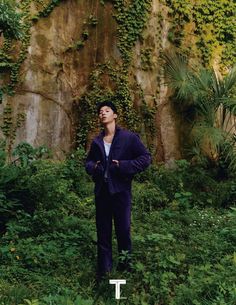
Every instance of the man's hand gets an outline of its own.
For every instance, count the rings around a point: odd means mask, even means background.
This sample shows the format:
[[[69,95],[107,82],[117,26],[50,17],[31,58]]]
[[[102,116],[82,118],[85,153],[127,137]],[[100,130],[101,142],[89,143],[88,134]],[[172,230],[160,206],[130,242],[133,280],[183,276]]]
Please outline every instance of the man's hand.
[[[96,168],[101,161],[99,161],[101,160],[97,161],[94,168],[96,169]]]
[[[119,165],[119,161],[117,160],[112,160],[112,162],[116,163],[117,168]]]

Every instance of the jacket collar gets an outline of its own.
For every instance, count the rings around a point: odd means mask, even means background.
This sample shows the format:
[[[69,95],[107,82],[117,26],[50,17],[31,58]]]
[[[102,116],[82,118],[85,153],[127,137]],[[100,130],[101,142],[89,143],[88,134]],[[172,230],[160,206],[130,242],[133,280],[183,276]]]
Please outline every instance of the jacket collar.
[[[115,133],[113,139],[117,136],[117,134],[121,129],[121,127],[117,125],[115,125]],[[99,136],[97,136],[103,140],[104,135],[105,137],[105,129],[103,129],[99,134]]]
[[[105,135],[105,131],[104,128],[94,140],[99,146],[103,154],[104,159],[105,161],[105,151],[103,142],[103,138]],[[111,149],[113,145],[116,140],[117,136],[122,128],[120,126],[116,125],[115,126],[115,132],[112,143],[111,147]]]

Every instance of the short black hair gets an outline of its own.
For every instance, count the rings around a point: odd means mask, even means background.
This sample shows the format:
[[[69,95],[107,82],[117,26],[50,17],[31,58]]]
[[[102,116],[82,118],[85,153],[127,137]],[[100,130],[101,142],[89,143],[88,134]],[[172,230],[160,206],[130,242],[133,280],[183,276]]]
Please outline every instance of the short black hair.
[[[105,101],[100,103],[99,103],[97,107],[97,111],[98,115],[100,113],[100,109],[105,106],[107,106],[111,108],[116,115],[117,113],[117,109],[113,102],[109,101]]]

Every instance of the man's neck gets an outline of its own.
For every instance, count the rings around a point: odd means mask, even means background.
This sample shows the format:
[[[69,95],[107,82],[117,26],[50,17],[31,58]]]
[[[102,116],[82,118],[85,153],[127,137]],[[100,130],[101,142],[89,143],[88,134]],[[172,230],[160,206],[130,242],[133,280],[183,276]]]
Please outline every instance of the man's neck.
[[[111,136],[115,134],[115,130],[116,126],[115,122],[116,121],[112,122],[108,124],[107,123],[104,127],[106,137],[107,136]]]

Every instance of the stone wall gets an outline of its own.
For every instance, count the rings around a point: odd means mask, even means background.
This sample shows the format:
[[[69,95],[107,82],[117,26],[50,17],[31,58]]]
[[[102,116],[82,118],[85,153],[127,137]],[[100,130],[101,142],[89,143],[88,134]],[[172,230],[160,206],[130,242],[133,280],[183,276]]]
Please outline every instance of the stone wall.
[[[59,6],[55,7],[48,17],[39,19],[31,28],[31,36],[26,59],[21,68],[20,74],[21,80],[16,89],[16,93],[13,97],[5,96],[1,109],[7,102],[11,104],[15,115],[20,112],[26,113],[26,119],[22,127],[17,130],[16,144],[25,140],[34,146],[46,145],[52,148],[58,158],[63,157],[64,153],[69,152],[75,145],[76,126],[80,119],[74,110],[76,106],[75,101],[88,90],[89,76],[97,64],[109,61],[118,66],[122,62],[121,55],[117,46],[117,25],[114,16],[114,8],[111,2],[107,2],[103,5],[97,0],[68,0],[61,2]],[[157,110],[154,122],[156,129],[155,137],[151,136],[146,129],[144,120],[141,135],[147,145],[153,145],[156,161],[165,161],[181,158],[180,151],[178,129],[178,121],[172,109],[168,99],[168,91],[164,83],[162,64],[160,57],[160,50],[168,47],[167,37],[168,25],[166,8],[157,0],[153,0],[150,15],[141,39],[136,42],[132,63],[129,69],[129,79],[133,103],[136,108],[140,107],[142,100],[137,92],[137,86],[143,93],[143,98],[149,107],[156,106]],[[95,16],[99,23],[87,29],[85,23],[89,16]],[[85,30],[89,32],[89,37],[75,50],[74,46],[79,40]],[[149,53],[151,61],[146,66],[142,59],[142,55],[145,50]]]

